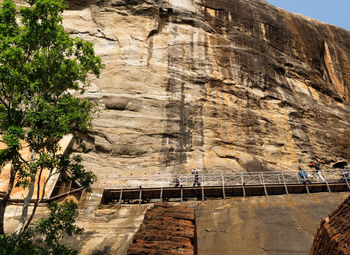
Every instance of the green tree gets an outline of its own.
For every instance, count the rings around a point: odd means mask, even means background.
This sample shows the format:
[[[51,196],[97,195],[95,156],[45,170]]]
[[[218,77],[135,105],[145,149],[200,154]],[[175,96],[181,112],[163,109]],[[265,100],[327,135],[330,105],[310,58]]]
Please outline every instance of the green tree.
[[[5,149],[0,150],[0,170],[7,164],[11,163],[11,170],[8,188],[4,197],[0,202],[0,235],[4,233],[4,212],[14,185],[21,185],[28,190],[28,195],[24,200],[21,217],[15,233],[17,237],[24,233],[30,224],[38,204],[42,201],[43,195],[37,193],[33,213],[28,216],[28,208],[34,194],[34,189],[37,184],[37,190],[45,190],[49,178],[45,180],[45,184],[40,188],[40,181],[44,169],[48,169],[50,178],[58,173],[65,179],[77,180],[83,187],[88,188],[96,178],[93,173],[85,170],[79,157],[68,154],[64,155],[59,154],[59,142],[64,135],[71,134],[77,136],[81,132],[86,132],[91,126],[92,115],[97,107],[87,99],[82,99],[78,95],[83,92],[89,84],[89,77],[94,76],[99,77],[103,65],[101,59],[95,55],[93,45],[78,38],[72,38],[64,30],[62,23],[62,13],[67,6],[64,0],[27,0],[28,6],[19,8],[10,0],[3,0],[0,11],[0,143],[5,144]],[[31,155],[30,159],[23,158],[21,151],[23,142],[29,145]]]
[[[61,239],[83,233],[83,229],[74,225],[76,218],[78,215],[78,206],[72,200],[61,203],[53,202],[49,207],[50,212],[47,218],[43,218],[34,223],[19,236],[9,235],[0,235],[0,255],[73,255],[77,255],[76,251],[68,248],[61,244]],[[43,238],[43,239],[40,243],[38,237]]]

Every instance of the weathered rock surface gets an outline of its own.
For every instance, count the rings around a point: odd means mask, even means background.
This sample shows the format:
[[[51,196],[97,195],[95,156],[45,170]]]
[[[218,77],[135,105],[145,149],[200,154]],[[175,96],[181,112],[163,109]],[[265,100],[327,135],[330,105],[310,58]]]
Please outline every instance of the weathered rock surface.
[[[195,207],[196,215],[196,222],[198,254],[203,255],[221,254],[234,255],[250,255],[254,254],[265,255],[286,255],[295,254],[302,255],[309,254],[312,244],[314,235],[316,232],[320,221],[342,202],[349,195],[346,193],[331,194],[323,193],[309,195],[303,194],[284,196],[255,197],[243,198],[237,198],[219,201],[214,200],[199,204]],[[349,231],[345,227],[343,231]]]
[[[184,202],[185,206],[193,208],[196,214],[196,229],[198,254],[203,255],[222,254],[249,255],[253,254],[266,255],[308,254],[312,245],[313,238],[320,224],[321,219],[325,218],[328,214],[348,197],[348,193],[320,193],[310,195],[304,194],[285,196],[235,198],[223,200],[213,200],[202,202]],[[80,213],[77,223],[86,230],[82,236],[67,239],[65,244],[79,251],[79,255],[126,255],[128,248],[144,219],[145,212],[151,205],[124,205],[120,208],[113,206],[107,206],[94,212],[88,211]],[[9,232],[13,231],[17,225],[21,210],[16,206],[10,206],[6,212],[5,229]],[[47,208],[40,208],[37,217],[43,217],[47,212]]]
[[[76,223],[85,230],[83,234],[75,238],[70,238],[65,240],[65,244],[79,251],[79,255],[126,255],[129,246],[133,239],[133,237],[138,230],[144,218],[145,212],[151,205],[143,205],[141,206],[124,206],[120,208],[113,207],[100,209],[93,212],[80,212],[80,215]]]
[[[64,13],[64,25],[71,34],[93,42],[97,52],[105,61],[106,67],[99,80],[94,80],[85,96],[94,99],[106,108],[94,121],[94,130],[85,138],[89,143],[88,150],[84,155],[88,168],[94,170],[100,177],[110,175],[136,175],[177,172],[182,174],[194,166],[204,172],[279,169],[295,167],[299,160],[305,165],[314,158],[326,166],[334,160],[350,160],[348,151],[350,104],[350,31],[276,8],[261,0],[96,0],[74,1],[70,0],[70,9]]]
[[[316,234],[310,254],[311,255],[319,255],[323,254],[336,255],[350,255],[350,197],[348,197],[339,207],[332,212],[330,214],[326,219],[322,220],[321,225]]]
[[[133,242],[130,246],[127,253],[129,255],[150,254],[162,254],[177,255],[184,254],[191,255],[195,254],[195,216],[194,209],[186,207],[182,205],[178,206],[171,205],[168,203],[156,203],[154,206],[146,211],[143,223],[138,231],[133,238]]]
[[[294,167],[301,159],[301,164],[307,164],[313,158],[326,165],[336,160],[349,160],[350,119],[350,31],[276,8],[260,0],[70,0],[70,9],[64,13],[64,26],[71,34],[93,42],[97,52],[104,60],[106,67],[99,80],[93,80],[86,96],[100,103],[102,108],[107,108],[94,120],[94,130],[85,138],[89,142],[88,149],[84,156],[87,167],[95,171],[100,177],[110,175],[138,175],[175,172],[181,173],[195,167],[205,172],[220,171],[283,169]]]

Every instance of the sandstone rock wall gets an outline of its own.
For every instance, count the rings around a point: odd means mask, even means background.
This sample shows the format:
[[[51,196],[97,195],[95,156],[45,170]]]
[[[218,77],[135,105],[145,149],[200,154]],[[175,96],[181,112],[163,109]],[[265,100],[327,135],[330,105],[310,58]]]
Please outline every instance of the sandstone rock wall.
[[[145,215],[144,221],[140,228],[134,237],[133,242],[130,246],[127,253],[128,255],[151,254],[149,255],[155,254],[182,255],[192,255],[196,254],[195,239],[195,216],[194,209],[183,206],[175,206],[168,203],[156,203],[153,207],[148,210]]]
[[[320,193],[311,195],[299,194],[291,196],[279,196],[236,198],[221,200],[208,200],[204,202],[185,202],[184,205],[195,210],[196,218],[196,227],[198,254],[203,255],[221,254],[248,255],[254,254],[269,255],[308,254],[312,245],[313,238],[320,224],[321,219],[327,217],[330,211],[335,208],[348,197],[347,193]],[[124,205],[120,208],[116,206],[106,206],[101,209],[94,211],[81,212],[77,220],[77,224],[85,229],[84,233],[80,236],[67,238],[65,244],[79,251],[79,255],[126,255],[128,248],[144,219],[144,214],[152,205]],[[16,228],[20,211],[19,206],[12,205],[7,210],[5,224],[6,231],[11,232]],[[40,208],[37,217],[47,216],[47,209]]]
[[[204,202],[189,201],[182,204],[195,210],[198,254],[203,255],[223,254],[246,255],[256,254],[263,255],[269,255],[308,254],[312,245],[314,236],[320,224],[321,219],[327,217],[328,214],[348,197],[347,193],[319,193],[310,195],[304,194],[299,194],[287,196],[280,196],[235,198],[223,200],[208,200]],[[106,255],[112,254],[125,255],[134,238],[136,233],[143,222],[145,213],[152,205],[124,205],[120,208],[109,206],[93,212],[82,213],[78,220],[78,226],[85,228],[85,233],[77,238],[69,238],[66,242],[79,251],[81,255],[87,254]],[[146,232],[151,239],[154,233],[158,238],[165,238],[160,234],[159,225],[154,232]],[[185,233],[182,227],[178,234]],[[154,217],[159,220],[159,215]],[[182,211],[177,209],[176,213]]]
[[[302,255],[309,254],[313,239],[322,218],[329,214],[329,212],[338,206],[348,195],[347,193],[327,194],[329,193],[308,194],[298,194],[286,196],[253,197],[243,198],[236,198],[225,200],[213,200],[198,204],[195,208],[196,214],[196,223],[198,250],[198,254],[203,255],[223,254],[232,255],[286,255],[295,254]],[[345,226],[342,231],[348,231]],[[325,252],[317,254],[332,254]]]
[[[94,120],[94,131],[85,137],[89,144],[88,149],[83,155],[88,168],[94,170],[99,177],[125,175],[138,175],[164,173],[184,173],[195,167],[204,172],[252,171],[295,168],[299,161],[304,165],[311,160],[318,160],[324,167],[337,160],[349,160],[350,106],[350,31],[276,8],[261,0],[95,0],[76,1],[70,0],[70,9],[64,13],[64,26],[71,34],[93,42],[97,52],[104,60],[106,67],[99,80],[94,80],[85,96],[99,102],[104,111]]]
[[[322,220],[320,227],[316,233],[312,248],[309,255],[319,255],[323,254],[336,255],[350,255],[350,197],[348,197],[339,207],[332,212],[330,214],[326,219]]]

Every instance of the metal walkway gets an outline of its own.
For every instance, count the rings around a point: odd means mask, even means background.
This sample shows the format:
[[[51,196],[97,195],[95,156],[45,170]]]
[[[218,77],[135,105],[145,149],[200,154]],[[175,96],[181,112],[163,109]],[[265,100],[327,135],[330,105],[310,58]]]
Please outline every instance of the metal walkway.
[[[167,201],[172,200],[183,201],[194,198],[201,200],[208,198],[222,198],[240,196],[249,196],[274,195],[296,193],[337,192],[350,191],[350,179],[344,177],[348,177],[348,170],[330,170],[326,171],[322,171],[318,174],[315,172],[309,172],[308,179],[312,182],[304,184],[296,171],[273,172],[253,172],[255,173],[244,172],[225,174],[217,174],[199,175],[200,186],[193,187],[194,175],[178,175],[180,182],[179,187],[174,187],[174,175],[157,175],[141,177],[107,177],[99,180],[98,187],[104,189],[102,203],[106,204],[111,203],[143,203],[155,200]]]

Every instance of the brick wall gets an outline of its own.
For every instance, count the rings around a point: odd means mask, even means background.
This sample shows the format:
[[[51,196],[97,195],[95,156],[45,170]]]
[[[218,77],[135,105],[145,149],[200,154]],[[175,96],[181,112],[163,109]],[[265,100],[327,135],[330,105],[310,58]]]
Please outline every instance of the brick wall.
[[[329,217],[323,220],[315,236],[312,248],[311,247],[310,255],[350,255],[350,195],[339,207],[330,213]]]
[[[133,241],[128,250],[127,254],[132,255],[147,254],[152,255],[159,254],[176,255],[180,254],[185,255],[191,255],[196,254],[195,214],[194,209],[183,206],[182,205],[174,206],[167,203],[156,203],[153,207],[146,211],[144,220],[138,231],[135,235]]]

